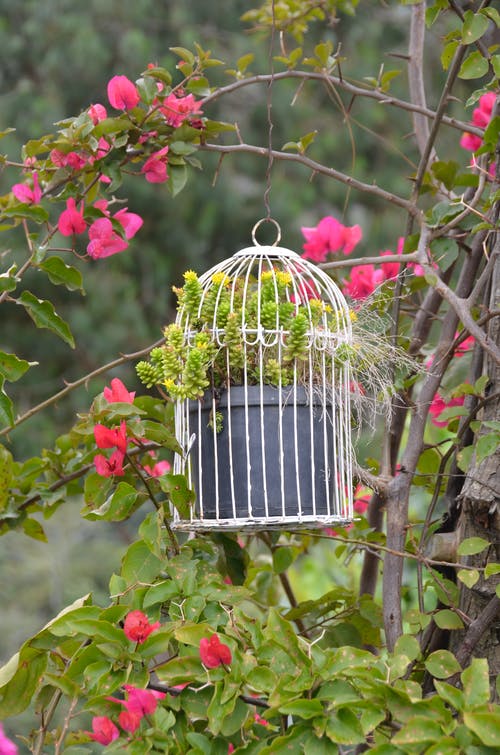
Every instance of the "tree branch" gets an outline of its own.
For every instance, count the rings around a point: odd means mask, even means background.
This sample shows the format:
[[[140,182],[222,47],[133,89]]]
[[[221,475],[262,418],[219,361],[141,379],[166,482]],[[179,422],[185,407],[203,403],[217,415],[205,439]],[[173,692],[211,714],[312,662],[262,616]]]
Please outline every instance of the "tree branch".
[[[293,70],[273,74],[273,80],[277,81],[289,79],[299,79],[303,81],[311,80],[326,82],[355,96],[365,97],[373,99],[384,105],[388,105],[425,116],[428,120],[434,120],[436,112],[426,107],[399,99],[379,90],[353,85],[345,79],[324,73]],[[205,106],[244,87],[259,84],[268,84],[271,78],[271,74],[258,74],[233,82],[227,86],[221,87],[203,99],[202,105]],[[452,128],[482,136],[484,135],[484,130],[471,124],[449,116],[443,116],[442,123]]]
[[[317,162],[303,155],[273,150],[271,152],[273,160],[278,160],[299,163],[315,173],[323,174],[362,192],[376,196],[407,211],[413,217],[421,217],[421,212],[415,203],[385,190],[373,184],[366,184],[348,175]],[[200,150],[224,154],[240,152],[254,154],[269,159],[269,149],[244,143],[233,145],[201,144]]]
[[[488,628],[500,615],[500,598],[495,594],[487,604],[483,610],[475,620],[473,620],[467,629],[461,644],[456,654],[456,658],[462,667],[467,665],[480,638]]]
[[[423,61],[424,57],[425,25],[425,19],[426,5],[425,0],[421,0],[421,2],[411,7],[411,17],[409,43],[408,77],[411,102],[426,110],[426,100],[423,76],[424,68]],[[423,114],[414,111],[412,115],[416,140],[421,156],[425,153],[426,145],[429,139],[430,132],[428,120]],[[432,159],[436,157],[435,153],[431,155]]]

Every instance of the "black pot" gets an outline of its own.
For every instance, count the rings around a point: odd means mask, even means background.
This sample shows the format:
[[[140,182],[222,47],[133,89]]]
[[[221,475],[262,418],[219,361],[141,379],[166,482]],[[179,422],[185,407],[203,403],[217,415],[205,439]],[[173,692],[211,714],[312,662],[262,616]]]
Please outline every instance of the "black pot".
[[[190,401],[189,418],[190,433],[197,435],[190,452],[192,481],[197,495],[196,515],[200,520],[229,519],[262,520],[262,525],[272,517],[299,521],[338,514],[340,509],[329,472],[334,470],[334,432],[328,411],[318,399],[309,402],[306,390],[301,386],[274,387],[257,385],[244,387],[238,386],[222,391],[215,401],[209,392],[201,402]],[[221,415],[221,427],[218,433],[212,420],[214,409]]]

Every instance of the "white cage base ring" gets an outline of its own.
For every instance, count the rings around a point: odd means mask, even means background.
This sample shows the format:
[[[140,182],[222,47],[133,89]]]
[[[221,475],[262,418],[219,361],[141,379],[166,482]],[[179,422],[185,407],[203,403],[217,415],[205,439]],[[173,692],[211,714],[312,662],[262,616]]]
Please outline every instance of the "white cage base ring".
[[[323,271],[286,248],[256,245],[238,252],[200,277],[197,297],[188,290],[187,275],[185,287],[178,292],[180,303],[176,324],[177,345],[165,354],[168,361],[183,348],[189,354],[180,365],[179,374],[200,378],[200,363],[209,363],[204,382],[205,390],[194,398],[183,394],[176,400],[175,419],[177,440],[185,452],[174,457],[174,473],[186,474],[197,498],[188,517],[173,513],[173,527],[180,530],[252,530],[280,528],[322,528],[331,524],[344,525],[353,520],[349,350],[351,346],[351,315],[340,290]]]

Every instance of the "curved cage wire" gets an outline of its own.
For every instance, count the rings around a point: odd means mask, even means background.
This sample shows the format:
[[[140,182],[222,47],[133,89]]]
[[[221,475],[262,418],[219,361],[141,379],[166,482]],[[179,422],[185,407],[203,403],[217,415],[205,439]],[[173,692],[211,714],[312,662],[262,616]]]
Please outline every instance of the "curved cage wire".
[[[177,400],[175,410],[176,435],[183,453],[174,457],[174,473],[186,473],[197,497],[187,520],[174,511],[173,527],[188,530],[300,527],[313,528],[353,520],[349,348],[352,340],[350,312],[340,290],[326,273],[294,252],[278,246],[256,246],[243,249],[200,276],[202,292],[197,310],[190,313],[181,305],[176,320],[188,345],[195,345],[201,331],[208,333],[218,357],[202,400]]]

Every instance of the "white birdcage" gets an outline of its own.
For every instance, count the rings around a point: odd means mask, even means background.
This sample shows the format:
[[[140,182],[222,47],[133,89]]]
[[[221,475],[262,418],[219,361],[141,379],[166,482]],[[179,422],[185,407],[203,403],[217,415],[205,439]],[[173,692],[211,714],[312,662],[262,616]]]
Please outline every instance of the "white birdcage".
[[[174,456],[174,473],[186,474],[197,497],[186,519],[174,511],[173,527],[188,530],[227,530],[314,527],[323,527],[331,523],[344,524],[353,519],[349,349],[352,340],[350,312],[342,294],[327,274],[292,251],[278,246],[262,246],[256,243],[254,227],[252,247],[245,248],[199,277],[202,291],[196,312],[189,314],[181,305],[176,322],[182,329],[186,345],[195,345],[202,330],[215,345],[216,362],[210,373],[210,384],[201,400],[177,400],[175,410],[176,437],[184,453]]]

